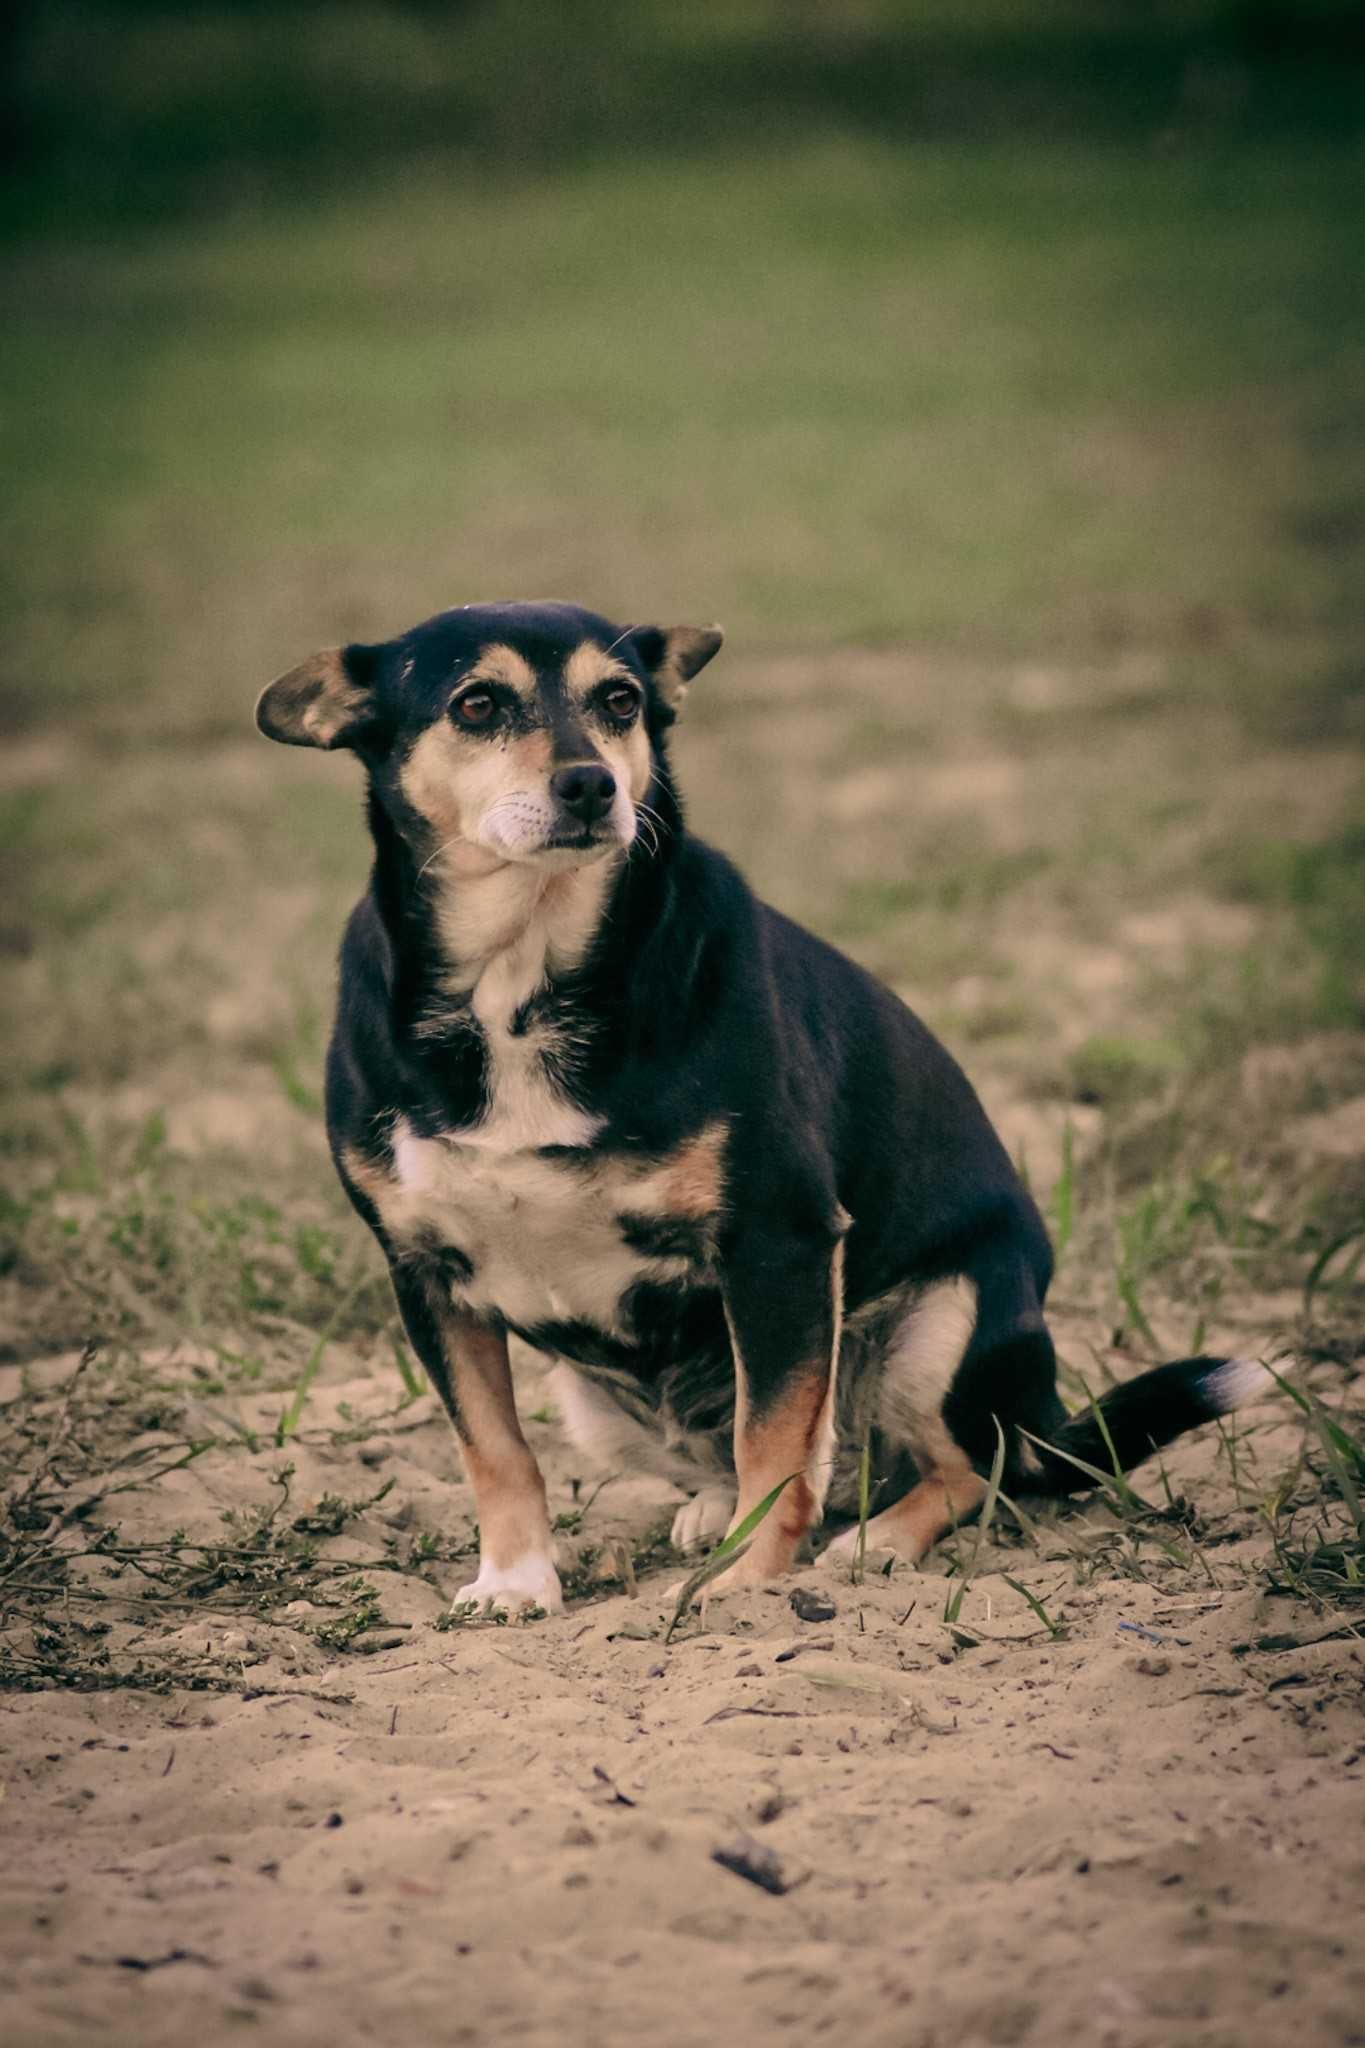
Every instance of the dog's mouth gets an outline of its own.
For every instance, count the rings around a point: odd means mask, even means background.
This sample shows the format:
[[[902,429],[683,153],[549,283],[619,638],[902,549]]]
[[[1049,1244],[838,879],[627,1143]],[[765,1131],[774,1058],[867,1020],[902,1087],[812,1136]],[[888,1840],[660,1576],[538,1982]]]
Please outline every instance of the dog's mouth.
[[[542,850],[555,852],[566,851],[590,851],[619,843],[616,834],[608,828],[592,827],[579,827],[574,830],[557,832],[549,836],[544,842]]]
[[[622,830],[621,803],[587,817],[573,814],[567,807],[557,807],[535,797],[517,793],[496,803],[482,820],[476,837],[491,851],[515,862],[561,867],[590,863],[629,844],[630,830]],[[627,826],[634,821],[630,811],[625,820]]]
[[[546,838],[539,847],[520,856],[533,864],[553,868],[566,868],[589,865],[620,849],[621,842],[617,834],[608,827],[580,828],[570,831],[559,831]]]

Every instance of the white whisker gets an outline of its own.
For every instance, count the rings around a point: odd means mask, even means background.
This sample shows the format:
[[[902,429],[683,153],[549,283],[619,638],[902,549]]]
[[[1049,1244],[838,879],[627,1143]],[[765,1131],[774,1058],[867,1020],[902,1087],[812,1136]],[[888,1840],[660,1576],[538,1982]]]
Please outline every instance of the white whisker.
[[[459,835],[456,835],[439,845],[419,869],[417,877],[419,881],[440,856],[458,842]]]
[[[660,827],[662,823],[648,805],[636,804],[637,824],[641,833],[647,835],[650,855],[657,855],[661,848]]]
[[[671,827],[659,812],[646,803],[641,802],[636,805],[637,817],[642,827],[650,831],[654,842],[653,849],[656,853],[660,850],[662,838],[670,833]]]

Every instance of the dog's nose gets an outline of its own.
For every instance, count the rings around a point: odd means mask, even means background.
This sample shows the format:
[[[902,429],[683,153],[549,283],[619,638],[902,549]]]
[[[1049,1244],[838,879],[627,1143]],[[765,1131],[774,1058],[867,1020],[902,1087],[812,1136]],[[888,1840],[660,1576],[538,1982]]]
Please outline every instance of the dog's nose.
[[[556,770],[550,778],[551,793],[562,807],[586,825],[594,824],[607,810],[616,794],[616,782],[610,770],[603,764],[594,762],[573,764]]]

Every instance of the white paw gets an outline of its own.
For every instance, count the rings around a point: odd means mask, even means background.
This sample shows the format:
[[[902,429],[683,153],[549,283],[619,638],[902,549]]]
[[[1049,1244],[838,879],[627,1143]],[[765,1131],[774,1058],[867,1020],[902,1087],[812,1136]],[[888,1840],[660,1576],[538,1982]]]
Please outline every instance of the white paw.
[[[852,1528],[833,1539],[819,1555],[816,1561],[822,1564],[844,1562],[851,1564],[856,1555],[859,1533],[859,1526],[855,1524]]]
[[[852,1570],[857,1558],[859,1528],[856,1524],[835,1538],[813,1560],[818,1565],[842,1566]],[[865,1551],[865,1563],[870,1571],[875,1561],[879,1567],[892,1557],[907,1561],[898,1548],[876,1529],[875,1523],[869,1523]]]
[[[678,1509],[672,1524],[671,1540],[674,1550],[685,1553],[723,1536],[734,1513],[736,1497],[734,1489],[721,1485],[711,1485],[702,1489]]]
[[[472,1604],[480,1614],[504,1613],[514,1616],[530,1608],[538,1608],[548,1614],[561,1613],[563,1605],[561,1584],[552,1558],[542,1553],[530,1553],[501,1569],[481,1560],[478,1578],[457,1592],[452,1603],[452,1613]]]

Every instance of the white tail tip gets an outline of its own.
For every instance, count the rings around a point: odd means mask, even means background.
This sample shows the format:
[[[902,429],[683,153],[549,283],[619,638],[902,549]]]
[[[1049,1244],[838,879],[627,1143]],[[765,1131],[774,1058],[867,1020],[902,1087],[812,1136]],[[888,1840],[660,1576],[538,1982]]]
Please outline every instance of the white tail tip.
[[[1275,1385],[1274,1377],[1260,1361],[1249,1359],[1232,1359],[1213,1369],[1205,1383],[1206,1392],[1220,1414],[1229,1413],[1272,1391]]]

